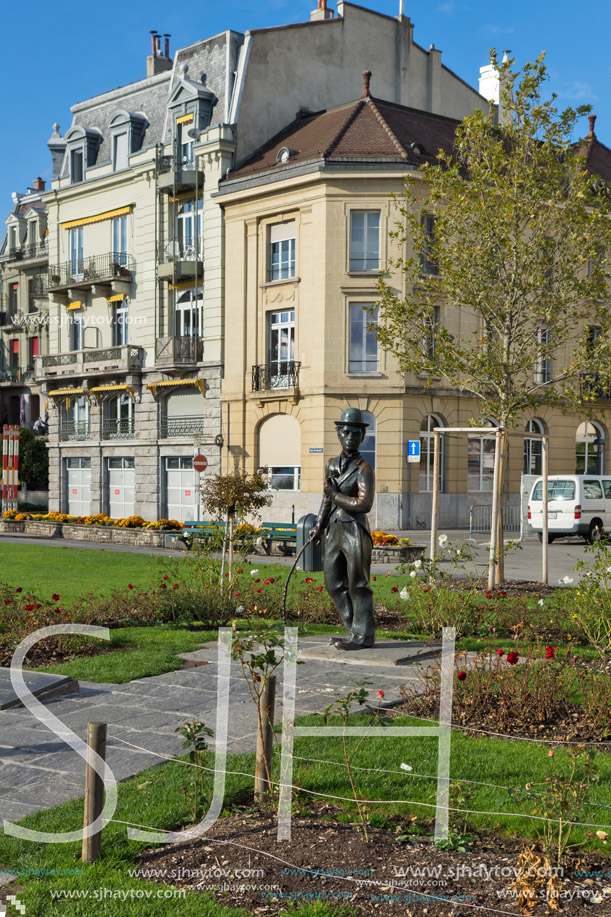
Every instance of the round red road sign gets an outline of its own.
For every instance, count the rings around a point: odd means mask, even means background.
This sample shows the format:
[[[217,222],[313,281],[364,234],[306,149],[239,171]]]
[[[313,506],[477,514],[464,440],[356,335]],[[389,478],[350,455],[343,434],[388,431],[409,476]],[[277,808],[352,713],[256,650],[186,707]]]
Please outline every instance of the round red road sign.
[[[207,459],[203,454],[199,454],[194,457],[194,466],[195,470],[201,473],[206,470],[208,463]]]

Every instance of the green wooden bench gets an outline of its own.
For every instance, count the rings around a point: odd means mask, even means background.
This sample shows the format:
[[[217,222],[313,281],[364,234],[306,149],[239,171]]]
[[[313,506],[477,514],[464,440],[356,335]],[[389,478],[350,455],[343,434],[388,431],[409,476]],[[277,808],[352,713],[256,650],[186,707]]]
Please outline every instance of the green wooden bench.
[[[284,524],[264,522],[259,527],[260,532],[257,536],[264,540],[266,553],[270,555],[273,543],[279,543],[287,546],[296,544],[296,526],[292,524]],[[186,522],[178,539],[184,542],[187,546],[191,546],[193,538],[204,538],[211,535],[223,534],[225,529],[224,523],[216,522]]]

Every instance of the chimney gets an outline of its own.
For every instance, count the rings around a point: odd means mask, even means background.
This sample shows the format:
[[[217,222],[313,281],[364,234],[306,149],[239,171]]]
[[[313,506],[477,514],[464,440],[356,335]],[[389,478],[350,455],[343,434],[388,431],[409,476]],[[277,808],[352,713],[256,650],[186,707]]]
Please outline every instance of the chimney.
[[[33,181],[33,187],[36,192],[45,192],[45,182],[42,178],[38,177]]]
[[[370,88],[370,84],[372,75],[372,71],[368,70],[364,70],[362,73],[363,78],[364,88],[360,98],[371,98]]]
[[[56,122],[53,126],[53,132],[47,144],[52,157],[53,179],[59,178],[62,168],[64,159],[66,144],[60,133],[60,125]]]
[[[165,42],[165,56],[161,52],[161,34],[155,30],[151,30],[151,55],[147,57],[146,64],[146,76],[149,78],[172,68],[172,61],[169,55],[169,34],[164,34]]]
[[[310,13],[310,21],[315,21],[331,19],[334,17],[334,11],[327,8],[327,0],[317,0],[317,9]]]
[[[597,115],[592,113],[588,115],[589,127],[588,139],[596,139],[596,134],[594,129]]]

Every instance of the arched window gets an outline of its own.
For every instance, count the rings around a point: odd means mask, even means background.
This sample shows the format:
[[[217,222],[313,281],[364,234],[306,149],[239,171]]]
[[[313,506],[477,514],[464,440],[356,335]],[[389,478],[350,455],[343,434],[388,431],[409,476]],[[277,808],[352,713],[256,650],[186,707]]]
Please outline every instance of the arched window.
[[[363,411],[363,421],[369,425],[366,430],[365,436],[359,450],[364,459],[375,469],[376,449],[376,418],[372,413]]]
[[[542,475],[542,440],[526,437],[524,440],[524,463],[523,470],[525,474],[538,475]],[[535,419],[530,419],[525,427],[526,433],[536,433],[542,435],[546,432],[542,421]]]
[[[443,427],[444,423],[438,415],[430,414],[423,419],[420,429],[421,452],[419,492],[431,492],[433,488],[434,444],[434,436],[433,431],[435,427]],[[444,491],[445,445],[444,436],[440,436],[439,451],[439,490]]]
[[[133,436],[134,430],[134,401],[129,393],[121,393],[107,399],[104,403],[103,438],[129,438]]]
[[[259,458],[259,466],[266,469],[271,487],[278,490],[300,490],[301,454],[301,428],[299,422],[291,415],[279,413],[268,416],[260,425],[258,430]]]
[[[197,337],[201,338],[203,334],[203,292],[200,286],[195,291],[191,288],[183,293],[176,299],[175,310],[175,333],[177,337]]]
[[[576,474],[591,474],[598,475],[603,474],[605,437],[604,431],[600,425],[590,420],[581,424],[578,428],[576,434]]]
[[[202,222],[202,211],[203,203],[201,197],[196,201],[187,201],[180,206],[177,214],[176,237],[179,251],[174,254],[185,260],[195,260],[202,255],[203,247]]]
[[[495,445],[495,435],[490,435],[469,436],[468,443],[468,492],[474,492],[483,491],[490,492],[493,488]],[[491,427],[498,427],[498,423],[493,418],[487,418],[482,426]]]

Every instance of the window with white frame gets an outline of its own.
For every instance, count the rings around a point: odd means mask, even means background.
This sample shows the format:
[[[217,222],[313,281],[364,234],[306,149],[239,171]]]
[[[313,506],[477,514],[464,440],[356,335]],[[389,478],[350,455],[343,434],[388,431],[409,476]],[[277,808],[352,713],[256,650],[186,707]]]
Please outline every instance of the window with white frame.
[[[442,420],[437,414],[429,414],[422,420],[420,430],[421,454],[419,492],[432,492],[434,479],[434,428],[445,426]],[[445,446],[445,438],[442,434],[439,438],[439,491],[444,492]]]
[[[422,343],[423,351],[430,360],[435,359],[437,348],[438,332],[440,321],[440,306],[431,306],[424,317],[424,327]]]
[[[290,380],[294,378],[295,324],[295,310],[280,310],[269,313],[269,341],[268,360],[270,383],[271,387],[290,387]]]
[[[113,135],[112,142],[112,152],[113,170],[117,171],[128,168],[129,163],[128,134],[126,131]]]
[[[134,401],[132,397],[129,393],[123,392],[107,399],[104,403],[104,433],[105,437],[112,438],[133,433],[134,425]]]
[[[123,266],[127,265],[128,235],[128,216],[125,214],[112,219],[112,243],[113,261]]]
[[[538,384],[546,384],[550,382],[552,377],[552,362],[550,350],[550,346],[551,334],[549,328],[540,328],[537,332],[537,338],[538,354],[535,371],[535,382]]]
[[[78,351],[83,349],[84,318],[81,314],[75,315],[73,312],[70,317],[69,324],[70,348],[71,351]]]
[[[70,229],[70,239],[71,273],[72,277],[84,272],[83,230],[82,226]]]
[[[268,281],[274,281],[295,278],[295,248],[296,226],[295,220],[291,220],[280,223],[274,224],[269,227],[268,257]]]
[[[128,343],[128,306],[126,298],[112,303],[112,322],[113,346],[120,346]]]
[[[599,475],[603,474],[605,441],[605,434],[599,423],[588,421],[579,425],[576,434],[576,453],[575,474],[586,474]]]
[[[468,440],[468,492],[492,492],[493,485],[495,448],[496,438],[494,434],[470,436]],[[489,417],[483,425],[487,427],[498,427],[498,423]]]
[[[193,260],[202,255],[202,212],[203,202],[201,198],[196,201],[187,201],[181,204],[176,215],[176,238],[179,250],[175,252],[175,256],[188,260]]]
[[[194,127],[194,120],[192,115],[190,119],[176,125],[177,149],[179,164],[184,168],[192,168],[194,164],[194,138],[189,136],[189,131],[192,131]]]
[[[376,331],[376,327],[378,320],[378,307],[376,306],[373,319],[366,310],[372,304],[358,303],[349,303],[349,350],[348,373],[378,373],[378,343]]]
[[[424,242],[421,254],[421,273],[424,275],[438,275],[439,271],[438,265],[435,259],[436,221],[434,216],[430,214],[425,214],[420,218],[424,236]]]
[[[350,246],[349,267],[350,271],[378,271],[380,267],[380,211],[376,210],[369,211],[350,211]]]
[[[196,289],[190,288],[178,296],[175,303],[175,335],[179,337],[203,337],[203,291],[200,287]]]
[[[532,438],[527,435],[524,440],[524,463],[523,470],[525,474],[538,475],[542,475],[542,440],[539,438]],[[532,419],[528,421],[525,429],[526,433],[534,433],[543,435],[545,431],[542,421],[536,419]]]

